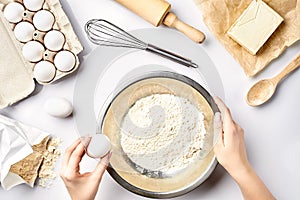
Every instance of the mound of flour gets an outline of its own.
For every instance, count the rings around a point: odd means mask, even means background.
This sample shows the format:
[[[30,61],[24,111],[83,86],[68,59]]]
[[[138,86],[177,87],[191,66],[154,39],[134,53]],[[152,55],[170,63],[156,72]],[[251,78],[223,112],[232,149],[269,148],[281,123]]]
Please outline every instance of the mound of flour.
[[[121,145],[128,158],[137,165],[145,169],[152,171],[168,172],[169,173],[183,169],[198,156],[203,146],[206,133],[204,122],[204,115],[187,99],[169,94],[155,94],[140,99],[129,109],[121,124]]]

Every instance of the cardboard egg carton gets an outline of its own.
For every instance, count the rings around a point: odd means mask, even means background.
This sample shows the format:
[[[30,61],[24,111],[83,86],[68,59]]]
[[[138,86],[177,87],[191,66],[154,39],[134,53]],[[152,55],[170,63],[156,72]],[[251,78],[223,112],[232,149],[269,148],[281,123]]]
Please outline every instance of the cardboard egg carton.
[[[8,22],[3,13],[6,5],[12,2],[17,2],[23,4],[22,0],[0,0],[0,42],[1,46],[0,51],[0,109],[8,106],[28,96],[34,91],[35,85],[35,80],[40,84],[45,85],[50,84],[63,77],[74,72],[78,68],[79,64],[78,54],[83,50],[82,46],[76,35],[68,18],[63,10],[59,0],[45,0],[42,9],[50,11],[53,15],[55,19],[54,25],[51,30],[58,30],[64,34],[65,38],[65,42],[62,50],[68,50],[74,55],[76,60],[75,65],[72,70],[65,72],[56,69],[55,76],[50,82],[41,82],[34,77],[34,68],[36,64],[35,62],[31,62],[25,59],[22,53],[22,48],[25,43],[19,42],[16,38],[13,31],[16,24]],[[44,45],[45,49],[42,60],[48,61],[53,63],[55,56],[58,52],[48,50]],[[43,38],[45,37],[46,32],[35,30],[32,40],[37,41],[44,44]],[[22,20],[32,23],[32,18],[36,12],[28,11],[25,7],[25,11]]]

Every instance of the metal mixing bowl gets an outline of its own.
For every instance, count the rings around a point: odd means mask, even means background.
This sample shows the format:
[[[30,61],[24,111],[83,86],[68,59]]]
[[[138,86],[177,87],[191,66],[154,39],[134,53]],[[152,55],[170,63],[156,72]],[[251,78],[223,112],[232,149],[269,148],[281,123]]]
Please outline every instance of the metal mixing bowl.
[[[123,84],[108,98],[101,110],[98,120],[98,131],[107,135],[111,141],[113,154],[108,169],[109,174],[122,186],[132,192],[144,196],[154,198],[170,198],[182,195],[196,188],[208,178],[218,164],[212,150],[215,138],[213,127],[213,117],[218,109],[211,95],[199,84],[193,80],[183,75],[177,73],[166,71],[160,71],[158,72],[151,72],[143,75],[137,76]],[[133,163],[129,159],[122,149],[120,139],[120,125],[124,116],[138,99],[151,95],[152,94],[173,94],[187,99],[203,112],[205,119],[205,127],[208,135],[205,141],[205,147],[202,153],[202,157],[194,160],[184,169],[175,173],[154,175],[158,173],[152,173],[139,168]]]

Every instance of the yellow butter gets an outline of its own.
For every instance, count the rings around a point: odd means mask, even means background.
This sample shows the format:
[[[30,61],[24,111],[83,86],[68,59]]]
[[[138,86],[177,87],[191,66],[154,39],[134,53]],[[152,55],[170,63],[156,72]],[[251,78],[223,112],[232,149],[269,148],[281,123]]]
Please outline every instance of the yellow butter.
[[[265,3],[261,0],[252,0],[251,4],[248,7],[231,27],[227,33],[231,38],[237,42],[246,49],[253,55],[255,55],[282,22],[283,18]]]

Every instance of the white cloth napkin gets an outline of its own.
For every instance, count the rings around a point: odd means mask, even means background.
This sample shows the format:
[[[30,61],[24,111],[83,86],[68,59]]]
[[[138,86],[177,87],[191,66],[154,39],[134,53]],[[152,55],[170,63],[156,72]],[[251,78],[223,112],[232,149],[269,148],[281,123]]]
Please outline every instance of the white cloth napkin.
[[[17,162],[23,159],[33,152],[32,146],[40,143],[43,139],[49,135],[49,134],[42,131],[36,128],[25,125],[15,120],[6,117],[0,114],[0,181],[3,188],[7,190],[15,186],[24,183],[28,183],[16,174],[9,172],[11,166]],[[33,183],[28,185],[31,185],[29,186],[33,187]]]

